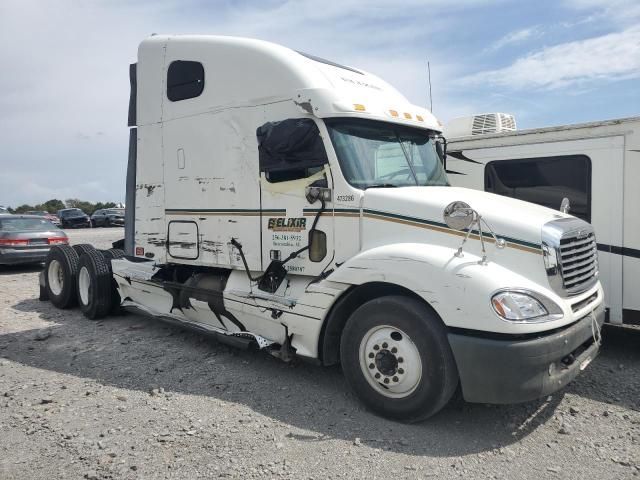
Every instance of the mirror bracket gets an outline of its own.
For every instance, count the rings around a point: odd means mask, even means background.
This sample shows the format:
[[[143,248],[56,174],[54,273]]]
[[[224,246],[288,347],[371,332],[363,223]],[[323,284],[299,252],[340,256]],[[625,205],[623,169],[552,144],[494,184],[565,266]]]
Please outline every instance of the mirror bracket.
[[[478,264],[483,265],[488,265],[484,239],[483,224],[487,229],[489,234],[495,241],[496,248],[503,249],[506,245],[505,240],[497,236],[489,225],[480,214],[464,202],[458,201],[454,201],[445,207],[443,214],[445,222],[449,228],[460,231],[468,230],[460,246],[454,254],[455,257],[460,258],[464,256],[463,251],[463,247],[473,231],[473,227],[476,226],[478,230],[478,234],[482,249],[482,257]]]
[[[311,204],[315,203],[317,200],[321,199],[325,202],[330,202],[332,198],[332,191],[330,188],[314,186],[312,185],[305,188],[305,196],[308,202]]]

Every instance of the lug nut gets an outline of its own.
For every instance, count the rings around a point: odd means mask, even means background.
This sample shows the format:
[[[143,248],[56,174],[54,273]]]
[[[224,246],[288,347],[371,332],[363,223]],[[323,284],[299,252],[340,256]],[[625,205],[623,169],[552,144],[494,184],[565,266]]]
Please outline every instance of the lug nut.
[[[399,375],[400,374],[404,374],[404,369],[400,368],[398,370]]]
[[[370,365],[369,363],[369,367],[370,369],[374,369],[375,367],[374,363],[371,363]]]
[[[373,352],[370,352],[368,356],[370,358],[374,358],[374,356],[375,356]]]
[[[377,345],[374,345],[373,349],[375,350],[379,350],[380,349],[379,345],[375,344]]]
[[[386,349],[388,346],[388,345],[385,341],[382,345],[382,348]]]
[[[381,373],[376,373],[375,376],[376,379],[379,379],[381,375],[379,374]]]
[[[394,347],[391,349],[391,353],[395,353],[393,354],[397,353],[397,349],[398,348]]]
[[[389,379],[387,378],[385,378],[384,381],[385,384],[388,384],[389,383]]]
[[[398,380],[399,380],[397,376],[394,376],[393,379],[394,382],[398,382]]]
[[[398,357],[398,360],[397,358],[398,363],[403,363],[404,359],[403,361],[403,357]]]

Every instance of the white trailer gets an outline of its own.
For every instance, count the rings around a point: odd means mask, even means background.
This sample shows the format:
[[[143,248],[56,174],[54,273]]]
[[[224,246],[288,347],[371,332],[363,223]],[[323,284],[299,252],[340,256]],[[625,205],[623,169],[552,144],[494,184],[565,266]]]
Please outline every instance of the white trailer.
[[[564,197],[568,199],[570,213],[592,224],[598,237],[599,275],[604,288],[607,308],[607,321],[613,324],[640,324],[640,298],[638,286],[640,279],[640,216],[637,209],[640,204],[640,117],[572,125],[475,135],[470,128],[466,136],[449,137],[447,166],[449,181],[456,186],[477,189],[527,201],[559,210]],[[459,122],[452,123],[451,134],[460,135]],[[448,125],[444,135],[450,134]]]
[[[67,307],[77,301],[87,317],[98,318],[119,305],[204,330],[227,342],[264,349],[286,361],[294,355],[324,365],[340,364],[355,393],[371,409],[390,418],[418,421],[442,409],[459,385],[465,399],[474,402],[505,403],[527,401],[557,390],[573,379],[597,355],[604,313],[603,294],[596,271],[595,238],[590,224],[550,209],[474,190],[450,187],[445,173],[441,125],[428,110],[411,104],[386,82],[368,73],[262,41],[214,36],[153,36],[140,43],[137,64],[131,67],[130,152],[127,180],[125,251],[99,252],[86,245],[53,249],[41,277],[43,292],[56,306]]]

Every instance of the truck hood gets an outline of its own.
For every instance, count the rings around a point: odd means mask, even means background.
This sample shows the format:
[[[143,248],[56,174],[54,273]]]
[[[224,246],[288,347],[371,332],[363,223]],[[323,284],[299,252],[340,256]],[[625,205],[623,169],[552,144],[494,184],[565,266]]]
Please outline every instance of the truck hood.
[[[366,211],[381,212],[404,218],[431,222],[444,227],[443,210],[452,201],[464,201],[478,212],[494,231],[496,235],[507,240],[514,240],[538,247],[541,243],[541,227],[549,221],[570,216],[557,211],[519,200],[475,190],[456,187],[432,187],[369,188],[365,191],[363,207]]]

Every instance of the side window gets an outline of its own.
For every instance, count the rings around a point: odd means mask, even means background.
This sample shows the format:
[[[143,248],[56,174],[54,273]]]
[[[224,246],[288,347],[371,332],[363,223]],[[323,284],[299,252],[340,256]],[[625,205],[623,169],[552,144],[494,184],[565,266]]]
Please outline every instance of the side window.
[[[570,201],[570,209],[569,213],[586,221],[591,222],[591,159],[585,155],[566,155],[560,156],[494,161],[487,163],[485,170],[485,191],[494,193],[534,203],[557,210],[559,209],[563,198],[567,197]]]
[[[265,175],[267,180],[271,183],[275,183],[294,180],[306,178],[315,174],[323,169],[323,167],[315,167],[311,168],[297,169],[292,169],[280,171],[266,172]]]
[[[328,161],[324,145],[318,127],[312,119],[304,118],[300,119],[291,119],[275,122],[268,122],[257,129],[256,134],[258,142],[260,172],[264,172],[267,180],[272,183],[282,182],[306,178],[322,170]]]
[[[167,96],[170,101],[179,101],[197,97],[203,93],[205,77],[204,74],[204,68],[201,63],[193,61],[173,61],[169,66],[167,74]]]

